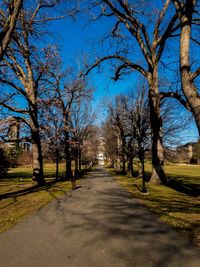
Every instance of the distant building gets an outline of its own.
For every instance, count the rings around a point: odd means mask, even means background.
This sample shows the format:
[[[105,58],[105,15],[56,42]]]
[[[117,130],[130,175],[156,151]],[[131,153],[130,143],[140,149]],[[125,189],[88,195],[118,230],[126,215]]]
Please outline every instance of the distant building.
[[[98,165],[104,166],[105,164],[106,157],[105,154],[104,142],[104,138],[100,136],[98,141],[99,141],[98,147],[97,150],[97,161]]]
[[[177,155],[177,159],[178,158],[180,162],[181,161],[188,163],[195,163],[200,164],[200,142],[191,142],[181,146],[177,147],[176,151]]]
[[[22,149],[22,151],[29,152],[31,151],[31,144],[30,142],[22,141],[20,137],[20,118],[18,117],[12,117],[3,122],[7,127],[7,133],[5,133],[5,139],[2,143],[1,141],[1,146],[4,150],[11,149]]]

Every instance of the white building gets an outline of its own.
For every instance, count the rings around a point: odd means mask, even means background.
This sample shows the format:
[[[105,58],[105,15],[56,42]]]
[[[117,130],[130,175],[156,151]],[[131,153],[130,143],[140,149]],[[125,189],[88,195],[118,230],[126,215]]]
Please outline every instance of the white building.
[[[105,165],[105,161],[106,159],[105,155],[104,140],[102,137],[99,137],[99,143],[97,155],[97,161],[98,165],[102,165],[101,166]]]
[[[106,157],[105,157],[104,153],[101,153],[101,152],[97,154],[98,165],[102,165],[101,166],[105,165],[105,161]]]

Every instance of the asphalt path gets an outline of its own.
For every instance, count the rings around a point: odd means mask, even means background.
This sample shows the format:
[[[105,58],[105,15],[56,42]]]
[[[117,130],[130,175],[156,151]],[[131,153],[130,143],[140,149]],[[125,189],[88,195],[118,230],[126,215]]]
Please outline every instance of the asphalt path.
[[[0,235],[0,266],[3,267],[115,267],[163,267],[170,266],[174,267],[178,266],[183,267],[200,267],[200,251],[181,236],[159,220],[157,217],[145,208],[139,205],[132,195],[120,187],[107,173],[104,169],[99,168],[89,174],[86,179],[82,180],[81,186],[77,189],[68,193],[59,199],[55,198],[52,202],[41,209],[32,216]]]

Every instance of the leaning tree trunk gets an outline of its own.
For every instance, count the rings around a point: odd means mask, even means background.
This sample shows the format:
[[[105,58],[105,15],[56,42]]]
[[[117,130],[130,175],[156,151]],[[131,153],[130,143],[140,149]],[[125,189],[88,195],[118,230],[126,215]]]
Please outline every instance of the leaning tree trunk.
[[[152,133],[152,172],[150,182],[154,184],[167,184],[167,182],[164,169],[164,153],[162,139],[162,118],[160,114],[160,100],[158,86],[158,69],[156,65],[151,76],[148,80],[149,84],[149,96],[150,114],[150,118]]]
[[[194,83],[194,79],[195,79],[194,73],[190,73],[190,60],[189,56],[190,52],[190,43],[191,31],[191,27],[193,8],[192,1],[191,2],[191,3],[187,5],[187,10],[181,18],[181,24],[180,45],[180,67],[181,77],[182,89],[185,96],[192,112],[200,135],[200,95],[197,88]]]
[[[33,180],[37,182],[39,186],[40,185],[44,185],[45,183],[43,169],[43,159],[41,146],[41,142],[40,138],[39,131],[38,129],[32,129],[32,144],[33,162]]]

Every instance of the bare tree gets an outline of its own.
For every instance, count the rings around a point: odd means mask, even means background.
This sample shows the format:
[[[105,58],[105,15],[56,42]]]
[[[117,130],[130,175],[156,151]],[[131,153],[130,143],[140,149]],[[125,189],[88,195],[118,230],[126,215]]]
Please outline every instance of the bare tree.
[[[12,112],[22,114],[21,120],[30,127],[31,132],[33,159],[33,180],[37,181],[37,183],[41,185],[45,183],[43,171],[43,162],[40,136],[39,113],[39,105],[41,93],[40,91],[44,85],[47,72],[51,69],[54,56],[54,52],[51,47],[47,47],[44,49],[38,49],[34,42],[39,39],[38,32],[38,25],[42,26],[44,21],[49,18],[45,16],[41,16],[41,11],[42,9],[54,6],[55,1],[47,3],[44,1],[37,1],[29,10],[21,9],[19,20],[18,22],[19,26],[13,37],[12,45],[4,58],[3,63],[4,66],[1,71],[0,83],[10,88],[1,96],[0,105]],[[18,106],[17,99],[20,103],[24,103],[22,108]]]
[[[89,166],[93,166],[96,162],[97,153],[97,149],[99,145],[99,140],[98,136],[99,132],[99,127],[98,127],[94,125],[90,125],[89,127],[88,125],[88,133],[87,138],[83,141],[82,152],[82,161],[86,168],[89,164]]]
[[[72,144],[74,153],[75,167],[75,175],[79,174],[81,172],[82,162],[82,150],[85,142],[90,134],[91,126],[94,122],[95,118],[95,114],[93,112],[90,104],[92,91],[88,91],[88,94],[83,95],[72,104],[71,114],[70,119],[71,132],[72,140]]]
[[[158,66],[166,44],[167,40],[179,27],[177,23],[177,14],[173,12],[170,15],[170,0],[165,1],[161,9],[157,11],[152,20],[154,23],[149,28],[149,13],[145,13],[145,8],[142,7],[141,1],[135,4],[130,1],[120,0],[114,1],[108,0],[104,0],[99,2],[95,1],[95,12],[98,6],[101,11],[98,15],[94,14],[94,18],[97,19],[104,17],[110,17],[115,18],[115,24],[113,27],[112,34],[113,38],[123,40],[121,32],[125,33],[126,30],[138,46],[141,54],[139,63],[134,54],[130,57],[126,52],[126,48],[118,51],[114,54],[107,55],[97,60],[86,72],[87,75],[93,68],[98,66],[103,62],[109,60],[116,60],[119,64],[115,65],[115,75],[114,80],[118,80],[120,76],[127,73],[127,71],[137,71],[147,79],[149,87],[150,121],[151,119],[152,137],[152,163],[153,167],[152,171],[151,182],[158,183],[161,181],[165,184],[166,180],[164,169],[164,162],[162,138],[162,119],[160,113],[159,79],[158,76]],[[124,42],[125,47],[129,44]],[[140,9],[134,7],[139,5]]]
[[[105,153],[108,163],[111,168],[114,168],[116,165],[116,163],[120,155],[119,150],[119,143],[118,130],[116,126],[114,124],[113,126],[113,121],[109,116],[103,125],[102,128],[102,129],[105,145]],[[125,170],[125,165],[124,167],[124,172]]]
[[[145,184],[146,180],[145,173],[145,167],[144,163],[145,155],[145,151],[150,147],[151,143],[151,136],[150,119],[150,115],[147,95],[145,85],[141,85],[137,88],[136,92],[131,91],[126,98],[125,109],[126,111],[127,123],[129,130],[130,134],[135,140],[136,146],[135,144],[135,149],[137,152],[137,156],[139,160],[140,164],[139,174],[138,176],[142,178],[143,182],[142,192],[146,194],[147,190]]]
[[[108,104],[108,108],[109,116],[108,121],[110,121],[112,126],[116,127],[117,131],[116,130],[117,138],[117,146],[119,163],[121,160],[122,164],[122,174],[126,172],[125,167],[125,165],[128,158],[129,164],[129,168],[130,176],[134,175],[133,174],[133,164],[131,164],[131,162],[133,163],[132,143],[131,141],[127,142],[128,134],[127,136],[126,120],[124,112],[124,105],[123,107],[125,97],[123,96],[125,95],[117,95],[114,100],[109,103]],[[120,168],[121,166],[119,166],[119,170]]]
[[[57,106],[61,110],[63,127],[64,139],[65,152],[66,166],[66,177],[70,179],[72,172],[71,163],[72,157],[71,159],[72,132],[71,134],[72,129],[71,127],[73,107],[75,107],[75,104],[80,103],[79,101],[85,97],[89,96],[90,89],[87,88],[87,85],[84,80],[78,78],[73,76],[72,70],[68,70],[68,71],[64,73],[60,73],[52,74],[54,80],[53,82],[54,94],[55,102]]]
[[[42,143],[43,155],[45,159],[45,156],[49,159],[53,160],[56,164],[56,180],[58,180],[59,176],[59,163],[63,158],[64,160],[64,150],[63,146],[64,142],[64,132],[62,114],[60,109],[55,105],[54,101],[50,101],[46,99],[42,109],[43,111],[41,117],[42,124],[41,127],[41,133]]]

